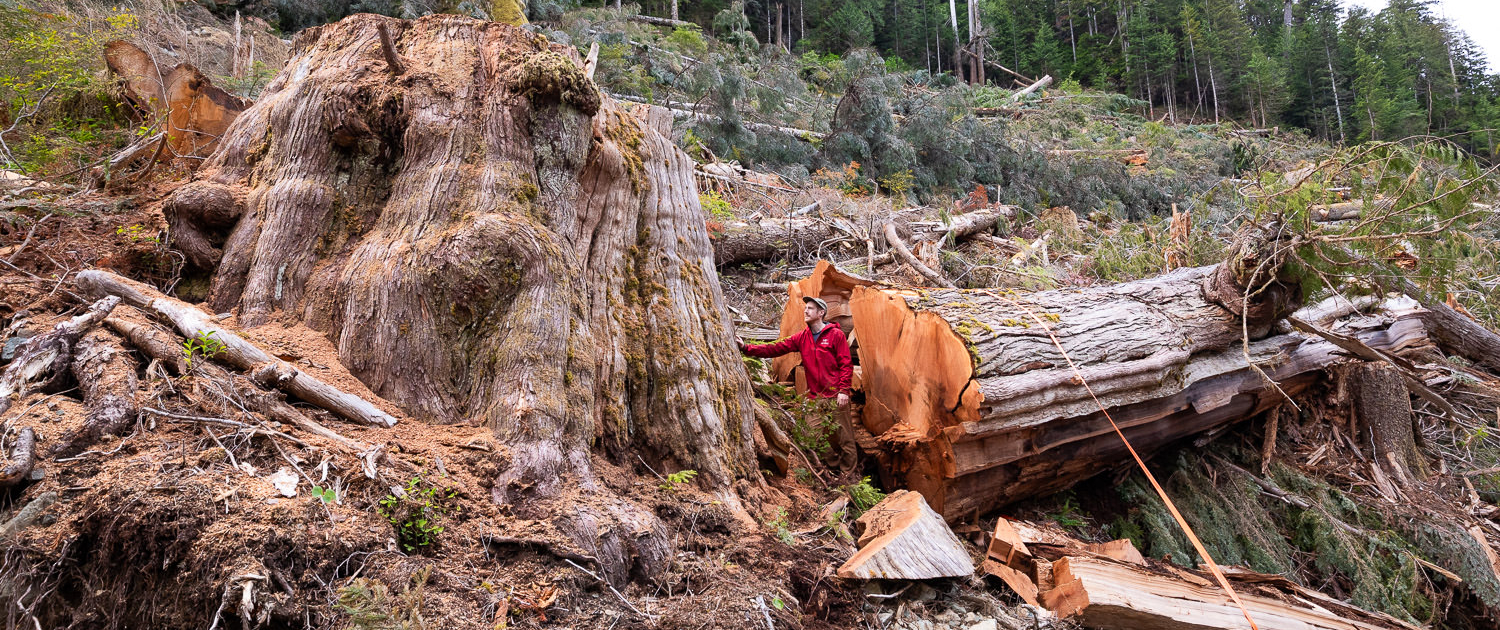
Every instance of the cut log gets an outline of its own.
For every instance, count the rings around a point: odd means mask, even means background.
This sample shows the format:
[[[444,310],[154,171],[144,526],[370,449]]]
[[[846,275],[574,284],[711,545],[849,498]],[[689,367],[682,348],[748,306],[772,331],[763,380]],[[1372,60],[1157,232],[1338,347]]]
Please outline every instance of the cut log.
[[[34,429],[30,427],[24,427],[20,431],[9,459],[10,463],[0,471],[0,488],[14,486],[27,478],[35,466],[36,460],[36,437]]]
[[[224,345],[221,359],[239,369],[253,372],[267,365],[276,366],[289,377],[278,380],[277,386],[288,393],[352,422],[390,427],[395,425],[396,419],[362,398],[342,391],[283,362],[224,327],[214,323],[210,316],[192,305],[166,296],[150,287],[101,270],[87,270],[78,274],[75,281],[84,290],[95,295],[116,296],[133,306],[149,311],[170,321],[188,338],[212,337]]]
[[[1027,87],[1017,92],[1013,96],[1013,101],[1020,101],[1024,97],[1050,84],[1054,79],[1049,75],[1045,75]]]
[[[90,332],[78,343],[72,365],[72,372],[80,387],[87,414],[83,426],[59,439],[49,450],[50,457],[72,456],[90,447],[105,435],[119,435],[136,421],[139,411],[135,396],[137,390],[136,363],[120,344],[118,336],[108,330],[99,329]]]
[[[858,541],[860,550],[837,570],[838,577],[854,579],[907,579],[911,580],[969,576],[974,572],[974,567],[964,546],[939,515],[930,508],[920,494],[898,489],[867,511],[856,522],[865,527]]]
[[[34,381],[36,387],[47,389],[57,380],[68,374],[67,368],[73,357],[74,346],[81,336],[100,322],[119,304],[120,299],[113,297],[105,297],[92,305],[88,311],[69,320],[59,323],[50,331],[27,340],[17,351],[15,359],[0,373],[0,415],[10,407],[12,394],[25,394]]]
[[[125,87],[126,98],[147,125],[158,125],[166,134],[168,147],[177,156],[205,157],[212,151],[233,120],[249,106],[248,102],[217,87],[193,65],[184,63],[164,70],[144,51],[129,42],[112,40],[105,48],[106,64],[112,72],[121,77]]]
[[[1181,438],[1255,415],[1283,400],[1247,362],[1241,346],[1242,321],[1222,303],[1208,298],[1210,285],[1222,296],[1225,270],[1218,266],[1174,271],[1160,277],[1112,286],[1017,295],[990,290],[895,290],[855,286],[850,303],[867,398],[862,419],[865,428],[887,446],[881,472],[888,486],[916,489],[949,520],[1023,499],[1057,491],[1130,459],[1099,407],[1102,403],[1137,449],[1148,453]],[[1290,334],[1268,337],[1270,325],[1295,305],[1286,293],[1279,304],[1250,303],[1249,357],[1287,393],[1294,393],[1316,379],[1316,372],[1343,359],[1338,348],[1325,340]],[[1367,344],[1387,351],[1425,342],[1425,330],[1414,316],[1404,316],[1385,327],[1364,330],[1355,335]],[[1047,321],[1098,399],[1097,404],[1037,320]]]
[[[635,15],[626,16],[628,20],[649,24],[674,28],[685,28],[696,29],[700,28],[695,23],[682,20],[635,14]]]
[[[847,336],[853,329],[848,299],[855,287],[875,285],[872,281],[845,273],[827,261],[819,260],[811,276],[787,285],[788,300],[783,312],[779,332],[781,338],[788,337],[806,328],[803,316],[802,298],[808,296],[821,298],[828,304],[825,320],[839,325]],[[792,380],[794,369],[801,364],[800,353],[790,353],[772,359],[771,368],[772,376],[779,382],[787,382]]]
[[[804,259],[820,252],[825,242],[836,237],[840,232],[832,221],[813,217],[795,217],[780,219],[762,219],[756,222],[736,221],[725,223],[712,237],[716,267],[771,259],[785,256],[792,259]]]
[[[1057,587],[1043,594],[1043,602],[1058,616],[1074,620],[1086,627],[1113,630],[1167,630],[1250,629],[1244,613],[1218,588],[1196,584],[1171,575],[1112,561],[1077,557],[1060,559],[1053,567]],[[1263,629],[1290,630],[1407,630],[1416,628],[1387,616],[1370,613],[1324,598],[1309,598],[1301,588],[1289,594],[1274,588],[1264,594],[1247,592],[1237,587],[1241,599],[1258,626]]]
[[[1449,353],[1461,356],[1492,371],[1500,372],[1500,335],[1443,302],[1422,299],[1423,292],[1409,281],[1401,279],[1397,288],[1420,303],[1425,312],[1421,313],[1421,318],[1436,344]]]

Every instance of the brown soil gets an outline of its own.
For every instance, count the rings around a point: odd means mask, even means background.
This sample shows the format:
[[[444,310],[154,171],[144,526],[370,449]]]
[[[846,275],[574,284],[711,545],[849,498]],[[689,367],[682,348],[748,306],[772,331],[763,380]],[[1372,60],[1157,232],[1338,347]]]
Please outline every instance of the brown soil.
[[[529,513],[524,505],[502,508],[491,499],[491,483],[510,456],[485,427],[428,425],[409,420],[348,375],[326,337],[303,326],[275,321],[243,331],[248,339],[330,383],[362,396],[403,420],[393,429],[352,426],[320,410],[298,404],[307,415],[349,438],[381,447],[376,479],[365,477],[358,453],[236,408],[214,392],[222,385],[197,374],[175,376],[141,356],[140,407],[180,416],[222,418],[291,435],[303,444],[276,435],[171,418],[148,410],[124,437],[107,438],[76,458],[41,463],[42,480],[0,492],[0,516],[8,518],[23,505],[50,492],[58,497],[39,522],[3,544],[0,590],[33,588],[31,594],[0,592],[26,603],[19,620],[45,627],[170,628],[239,627],[244,585],[252,589],[251,627],[393,627],[400,621],[427,628],[570,627],[743,628],[769,614],[779,628],[853,627],[862,620],[856,587],[830,577],[850,548],[809,521],[829,494],[782,478],[742,489],[758,497],[755,517],[769,522],[785,510],[789,530],[803,532],[791,547],[688,483],[666,491],[661,480],[636,462],[594,462],[604,484],[652,509],[671,529],[678,555],[659,579],[629,583],[618,596],[587,572],[598,569],[549,524],[550,515]],[[177,285],[171,252],[160,245],[160,199],[172,186],[161,185],[127,200],[102,196],[8,211],[18,225],[0,222],[0,260],[15,255],[32,221],[52,212],[11,268],[0,269],[0,324],[27,318],[24,328],[38,333],[87,305],[70,291],[69,275],[96,266],[164,287]],[[0,418],[5,440],[26,425],[39,432],[39,451],[82,424],[87,412],[76,388],[30,393]],[[433,544],[404,549],[395,525],[383,513],[401,492],[426,499],[437,515]],[[299,476],[296,497],[283,497],[269,479],[283,469]],[[327,504],[312,495],[313,484],[337,489],[337,501]]]

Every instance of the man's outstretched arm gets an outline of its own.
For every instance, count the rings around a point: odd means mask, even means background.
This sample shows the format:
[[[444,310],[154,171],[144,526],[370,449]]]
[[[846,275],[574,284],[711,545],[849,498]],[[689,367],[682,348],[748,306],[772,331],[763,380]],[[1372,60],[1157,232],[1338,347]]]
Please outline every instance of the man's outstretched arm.
[[[797,351],[799,347],[800,337],[809,333],[805,330],[784,339],[768,344],[741,344],[741,351],[748,355],[761,358],[771,358]]]

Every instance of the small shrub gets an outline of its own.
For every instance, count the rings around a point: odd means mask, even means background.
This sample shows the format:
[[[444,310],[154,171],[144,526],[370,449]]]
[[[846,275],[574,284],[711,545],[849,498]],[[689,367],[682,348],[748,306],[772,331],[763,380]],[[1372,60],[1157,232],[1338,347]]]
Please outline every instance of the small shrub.
[[[718,191],[711,190],[699,194],[700,203],[703,209],[714,219],[721,221],[727,221],[735,219],[730,202]]]
[[[698,474],[696,470],[689,469],[666,475],[666,481],[658,486],[663,490],[670,492],[675,492],[679,486],[690,483]]]
[[[377,512],[391,523],[397,530],[398,543],[407,551],[415,551],[431,547],[437,542],[437,537],[446,529],[438,523],[451,512],[459,509],[452,504],[456,491],[443,489],[428,483],[419,474],[407,482],[403,493],[388,495],[379,502]]]
[[[885,498],[885,493],[871,483],[871,478],[866,476],[859,483],[846,487],[851,500],[857,511],[856,516],[871,508]]]
[[[192,369],[194,358],[199,357],[205,359],[211,359],[226,350],[227,346],[221,341],[215,337],[217,331],[205,331],[198,334],[184,342],[182,346],[188,369]]]
[[[772,529],[779,540],[789,546],[795,546],[796,542],[794,534],[791,531],[787,513],[785,508],[777,508],[776,514],[772,518],[765,521],[766,526]]]

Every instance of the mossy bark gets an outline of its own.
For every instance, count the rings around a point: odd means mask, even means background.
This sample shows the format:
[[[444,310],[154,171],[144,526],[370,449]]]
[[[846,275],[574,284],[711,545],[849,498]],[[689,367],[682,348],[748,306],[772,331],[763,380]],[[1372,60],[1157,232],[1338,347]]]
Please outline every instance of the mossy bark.
[[[732,483],[753,473],[751,391],[734,346],[689,161],[660,131],[603,97],[581,70],[576,52],[511,26],[443,15],[413,21],[358,15],[298,34],[295,55],[259,102],[238,119],[198,177],[167,202],[169,220],[194,236],[192,263],[213,266],[212,307],[237,310],[244,324],[295,319],[329,335],[346,366],[370,388],[421,421],[488,425],[510,449],[492,495],[524,516],[551,519],[602,562],[611,579],[659,570],[671,556],[663,528],[649,512],[617,496],[596,479],[590,459],[602,451],[634,465],[638,454],[659,470],[694,469],[733,506]],[[383,22],[410,68],[395,78],[385,71],[377,26]]]

